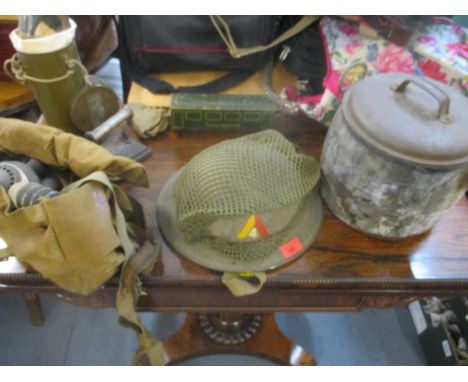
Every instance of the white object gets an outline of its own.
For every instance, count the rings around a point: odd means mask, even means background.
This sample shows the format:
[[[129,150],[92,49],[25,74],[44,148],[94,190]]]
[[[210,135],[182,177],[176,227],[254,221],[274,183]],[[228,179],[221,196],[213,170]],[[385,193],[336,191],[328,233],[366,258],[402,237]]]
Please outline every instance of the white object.
[[[424,316],[420,303],[416,301],[409,304],[409,310],[415,326],[417,334],[419,335],[427,329],[427,325]]]
[[[17,28],[12,31],[9,36],[16,51],[21,53],[30,54],[41,54],[53,52],[65,48],[74,41],[76,30],[76,24],[71,18],[70,21],[71,26],[66,30],[61,31],[55,34],[37,38],[23,39],[19,37]]]

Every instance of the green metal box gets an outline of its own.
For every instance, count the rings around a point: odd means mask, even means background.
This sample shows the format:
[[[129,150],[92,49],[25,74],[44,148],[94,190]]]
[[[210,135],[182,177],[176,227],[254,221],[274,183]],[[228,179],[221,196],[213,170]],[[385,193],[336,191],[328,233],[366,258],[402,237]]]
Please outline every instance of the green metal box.
[[[263,129],[271,127],[275,107],[271,100],[265,96],[243,95],[190,94],[181,93],[172,95],[171,114],[171,125],[174,130],[228,130],[242,128],[257,130]]]

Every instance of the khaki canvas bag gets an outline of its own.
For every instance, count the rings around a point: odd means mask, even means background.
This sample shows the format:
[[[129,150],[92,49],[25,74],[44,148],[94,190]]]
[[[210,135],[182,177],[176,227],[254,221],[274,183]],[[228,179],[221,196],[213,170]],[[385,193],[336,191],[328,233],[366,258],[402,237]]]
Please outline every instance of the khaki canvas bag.
[[[135,312],[136,303],[141,292],[138,276],[142,271],[151,267],[157,258],[159,248],[151,224],[146,225],[146,235],[143,245],[138,245],[126,218],[132,215],[142,215],[140,206],[109,179],[118,179],[139,186],[148,186],[148,178],[143,165],[127,158],[114,156],[99,146],[85,139],[51,127],[13,119],[0,118],[0,153],[25,155],[38,160],[56,170],[61,180],[67,183],[59,195],[51,199],[43,200],[36,205],[14,209],[4,188],[0,186],[0,235],[8,245],[0,254],[0,258],[13,256],[28,264],[45,277],[67,291],[86,295],[95,291],[121,268],[120,281],[116,304],[122,323],[131,326],[137,333],[140,344],[134,363],[140,362],[143,356],[147,356],[151,364],[163,364],[162,345],[146,331]]]

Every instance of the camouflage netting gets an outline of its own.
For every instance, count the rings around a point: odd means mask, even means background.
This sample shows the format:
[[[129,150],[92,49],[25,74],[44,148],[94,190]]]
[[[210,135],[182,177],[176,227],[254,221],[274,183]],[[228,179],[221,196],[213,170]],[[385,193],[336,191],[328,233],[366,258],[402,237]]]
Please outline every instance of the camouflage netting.
[[[176,219],[178,227],[184,234],[187,241],[193,243],[202,243],[233,259],[244,261],[259,260],[277,250],[291,230],[300,215],[305,196],[310,193],[317,183],[320,175],[319,163],[313,158],[299,153],[295,146],[279,133],[271,129],[261,132],[222,142],[203,151],[193,158],[183,169],[174,186],[174,196],[176,203]],[[230,218],[255,214],[264,214],[289,207],[295,209],[294,217],[287,222],[282,230],[272,234],[267,238],[259,238],[245,241],[231,240],[214,235],[209,225],[224,218],[228,225]]]

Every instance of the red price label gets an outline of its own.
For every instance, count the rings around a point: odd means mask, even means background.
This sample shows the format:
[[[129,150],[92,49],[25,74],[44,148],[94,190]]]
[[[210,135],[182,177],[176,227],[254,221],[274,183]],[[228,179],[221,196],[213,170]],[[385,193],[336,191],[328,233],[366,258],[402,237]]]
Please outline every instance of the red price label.
[[[283,257],[287,259],[288,258],[293,256],[299,252],[304,249],[304,247],[300,240],[296,237],[289,242],[284,244],[280,246],[280,250],[283,255]]]

